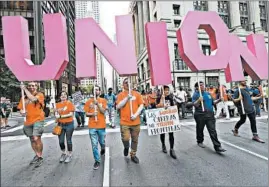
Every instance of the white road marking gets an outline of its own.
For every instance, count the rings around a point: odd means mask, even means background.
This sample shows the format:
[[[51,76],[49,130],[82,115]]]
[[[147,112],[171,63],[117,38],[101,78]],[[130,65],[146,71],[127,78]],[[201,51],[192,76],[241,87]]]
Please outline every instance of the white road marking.
[[[14,128],[1,132],[2,133],[8,133],[13,132],[24,128],[22,127],[25,125],[21,125],[19,126]],[[44,126],[45,127],[54,123],[55,123],[55,120],[51,120],[51,121],[46,122]]]
[[[219,140],[219,141],[230,146],[240,150],[244,152],[248,153],[252,155],[262,159],[268,161],[268,158],[259,154],[255,153],[251,151],[238,146],[233,144],[220,139]]]
[[[104,167],[103,182],[103,187],[109,187],[110,177],[110,156],[109,147],[106,147],[105,150],[105,156]]]

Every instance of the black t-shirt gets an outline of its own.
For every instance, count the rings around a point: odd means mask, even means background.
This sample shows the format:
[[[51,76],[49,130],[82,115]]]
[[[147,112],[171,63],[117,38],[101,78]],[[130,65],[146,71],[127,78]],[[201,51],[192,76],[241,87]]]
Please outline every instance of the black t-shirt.
[[[167,106],[174,106],[175,105],[174,102],[173,97],[171,94],[165,97],[165,103],[169,105]],[[163,96],[161,96],[157,98],[156,103],[159,104],[162,97]]]

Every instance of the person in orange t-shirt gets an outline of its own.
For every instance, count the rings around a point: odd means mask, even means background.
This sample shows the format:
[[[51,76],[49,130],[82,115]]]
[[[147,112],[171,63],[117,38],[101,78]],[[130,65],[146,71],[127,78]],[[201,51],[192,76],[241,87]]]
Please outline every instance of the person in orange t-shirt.
[[[95,88],[96,98],[91,98],[85,103],[84,110],[86,114],[87,117],[89,117],[89,123],[88,123],[90,139],[91,139],[92,149],[93,155],[95,160],[94,167],[95,170],[99,168],[101,160],[98,150],[98,141],[99,141],[101,148],[101,155],[105,155],[105,145],[106,125],[106,118],[105,113],[108,108],[107,107],[107,100],[103,98],[100,97],[101,90],[99,86],[95,86]]]
[[[131,137],[131,150],[130,154],[131,160],[135,163],[139,164],[139,160],[136,155],[138,142],[138,139],[140,131],[140,126],[141,122],[140,119],[140,115],[142,111],[144,106],[143,103],[143,99],[141,95],[141,94],[136,91],[131,90],[129,95],[129,91],[128,78],[123,79],[123,86],[124,90],[120,93],[119,94],[116,101],[117,106],[116,107],[120,112],[120,124],[122,141],[124,146],[124,156],[128,156],[130,144],[130,135]],[[131,105],[133,114],[131,114]],[[132,104],[129,103],[132,102]]]
[[[20,111],[21,115],[26,116],[26,119],[24,123],[23,131],[26,136],[30,138],[32,148],[36,154],[33,159],[30,163],[30,165],[35,164],[35,167],[40,167],[43,162],[42,154],[43,148],[43,144],[41,140],[41,137],[44,130],[44,123],[45,115],[43,110],[44,106],[44,95],[40,92],[38,92],[38,86],[37,82],[29,82],[27,86],[27,88],[22,83],[21,88],[25,94],[25,98],[22,98],[21,99],[19,103],[18,108]],[[25,112],[23,109],[23,105],[22,103],[23,99],[24,99],[25,105]]]
[[[219,88],[219,92],[218,94],[219,98],[223,101],[221,102],[220,102],[215,106],[217,106],[217,110],[216,113],[215,118],[219,118],[220,114],[223,108],[225,111],[226,115],[226,119],[228,120],[230,119],[230,115],[228,107],[228,97],[226,89],[226,86],[225,85],[221,85]]]
[[[60,163],[64,163],[62,162],[68,163],[71,161],[72,157],[72,147],[73,149],[72,142],[72,137],[74,130],[74,121],[73,117],[74,115],[75,107],[72,102],[68,100],[68,96],[67,92],[63,91],[60,94],[60,102],[56,103],[56,109],[55,116],[57,120],[59,126],[63,127],[62,128],[61,134],[58,136],[59,140],[59,144],[62,152],[62,154],[60,158]],[[65,136],[67,140],[67,148],[68,152],[66,152],[65,143]]]

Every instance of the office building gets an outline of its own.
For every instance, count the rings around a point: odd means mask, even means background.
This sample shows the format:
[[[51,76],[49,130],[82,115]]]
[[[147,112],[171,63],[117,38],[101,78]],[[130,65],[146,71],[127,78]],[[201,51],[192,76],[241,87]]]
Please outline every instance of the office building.
[[[152,88],[150,77],[151,77],[150,72],[148,56],[146,46],[144,25],[148,22],[164,21],[167,25],[168,40],[170,60],[171,75],[174,85],[177,90],[180,87],[187,89],[191,88],[193,90],[195,82],[197,81],[197,75],[189,69],[179,55],[178,50],[178,45],[176,36],[176,32],[180,26],[185,15],[190,11],[216,11],[226,24],[231,31],[239,36],[242,42],[246,42],[246,36],[254,32],[260,34],[264,34],[266,43],[268,49],[268,1],[168,1],[134,1],[130,3],[130,12],[133,16],[135,35],[137,57],[138,77],[138,82],[141,90],[147,90]],[[218,82],[222,84],[226,83],[223,71],[209,71],[205,72],[200,72],[198,75],[200,80],[204,81],[207,85],[211,84],[217,86]],[[206,55],[210,55],[211,53],[208,34],[203,30],[198,30],[197,34],[202,52]],[[225,84],[229,87],[233,84]],[[250,82],[252,80],[248,78]]]
[[[75,7],[76,17],[77,19],[81,18],[85,18],[87,17],[89,2],[87,1],[75,1]]]
[[[3,42],[2,29],[1,16],[22,16],[28,20],[28,24],[30,44],[31,60],[36,64],[41,64],[45,57],[44,39],[43,34],[42,19],[44,14],[55,13],[62,13],[66,19],[68,40],[69,54],[69,61],[68,65],[60,79],[56,81],[54,81],[56,94],[62,90],[66,90],[71,95],[78,85],[78,82],[75,74],[76,70],[75,63],[75,34],[74,30],[75,10],[75,1],[1,1],[0,4],[0,55],[4,58],[4,49]],[[41,86],[46,95],[51,95],[51,86],[50,81],[42,81]]]

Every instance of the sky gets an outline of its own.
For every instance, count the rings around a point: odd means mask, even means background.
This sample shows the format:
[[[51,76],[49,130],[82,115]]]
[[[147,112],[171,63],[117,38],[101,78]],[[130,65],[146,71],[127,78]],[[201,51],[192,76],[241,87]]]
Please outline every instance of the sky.
[[[129,7],[130,1],[99,1],[100,13],[100,25],[102,28],[110,38],[113,42],[113,38],[116,31],[115,30],[115,16],[120,15],[124,15],[128,14]],[[107,87],[112,87],[112,68],[109,63],[105,60],[104,65],[104,75],[107,79]]]

